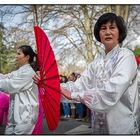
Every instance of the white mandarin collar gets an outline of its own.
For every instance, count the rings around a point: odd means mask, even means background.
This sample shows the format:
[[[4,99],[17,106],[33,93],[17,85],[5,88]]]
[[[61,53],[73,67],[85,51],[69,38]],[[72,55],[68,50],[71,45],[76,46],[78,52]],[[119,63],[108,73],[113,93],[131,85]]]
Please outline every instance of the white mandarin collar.
[[[25,69],[30,66],[30,64],[26,64],[22,66],[18,69],[22,70],[20,69]]]
[[[105,59],[109,59],[113,54],[115,54],[120,47],[118,43],[111,51],[106,54],[104,50],[104,53],[103,55]]]

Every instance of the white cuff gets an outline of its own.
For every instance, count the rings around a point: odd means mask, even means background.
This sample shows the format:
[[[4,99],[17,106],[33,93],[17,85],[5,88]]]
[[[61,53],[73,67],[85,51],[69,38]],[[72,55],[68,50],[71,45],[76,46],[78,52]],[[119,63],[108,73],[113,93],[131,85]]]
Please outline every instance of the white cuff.
[[[69,87],[70,86],[65,83],[61,83],[60,86],[70,91],[71,91]]]
[[[80,101],[82,98],[83,100],[84,94],[84,92],[73,92],[72,91],[71,96],[72,99]]]

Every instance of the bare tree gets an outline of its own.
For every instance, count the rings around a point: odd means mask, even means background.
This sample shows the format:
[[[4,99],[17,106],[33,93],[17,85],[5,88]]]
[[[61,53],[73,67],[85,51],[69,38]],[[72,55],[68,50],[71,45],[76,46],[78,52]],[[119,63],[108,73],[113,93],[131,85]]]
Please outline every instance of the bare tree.
[[[140,10],[140,6],[132,5],[0,5],[0,14],[1,20],[8,18],[11,24],[7,28],[7,40],[11,43],[6,44],[15,45],[21,43],[29,43],[35,46],[35,41],[33,31],[33,26],[36,25],[40,26],[46,33],[49,38],[57,59],[57,62],[59,66],[65,65],[71,62],[72,65],[76,65],[78,61],[83,61],[84,65],[89,63],[93,60],[95,55],[99,52],[100,48],[100,44],[98,44],[94,37],[93,32],[93,28],[95,23],[99,16],[106,12],[113,12],[123,17],[127,23],[128,31],[128,37],[125,42],[124,46],[129,46],[130,42],[135,38],[139,36],[139,22],[140,14],[139,16]],[[12,21],[16,21],[17,15],[21,19],[13,25]],[[68,64],[65,69],[68,69]]]
[[[127,24],[128,20],[129,14],[130,9],[129,11],[130,6],[128,5],[109,5],[107,8],[108,13],[109,12],[113,12],[117,14],[116,15],[123,17],[123,18]]]

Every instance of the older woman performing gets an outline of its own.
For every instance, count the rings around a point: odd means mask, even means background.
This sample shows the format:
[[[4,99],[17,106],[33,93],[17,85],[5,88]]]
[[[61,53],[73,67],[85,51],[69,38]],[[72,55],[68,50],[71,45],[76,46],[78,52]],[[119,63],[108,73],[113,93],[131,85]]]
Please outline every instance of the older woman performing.
[[[98,19],[95,25],[94,30],[94,34],[96,39],[104,45],[105,51],[98,55],[81,76],[81,77],[74,82],[68,82],[61,85],[61,89],[62,95],[71,100],[75,100],[80,101],[85,104],[89,108],[97,112],[102,112],[106,114],[106,118],[109,134],[140,134],[139,128],[140,124],[140,111],[138,99],[137,76],[137,66],[134,55],[131,51],[126,48],[122,48],[122,43],[125,38],[127,33],[125,23],[121,16],[117,16],[113,13],[105,13]]]

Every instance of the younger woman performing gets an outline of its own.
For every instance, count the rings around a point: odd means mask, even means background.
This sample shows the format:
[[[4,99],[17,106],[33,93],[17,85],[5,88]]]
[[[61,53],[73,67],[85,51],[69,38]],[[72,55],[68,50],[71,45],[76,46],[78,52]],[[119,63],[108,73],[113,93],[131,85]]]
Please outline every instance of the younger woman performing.
[[[34,83],[32,78],[35,74],[35,72],[31,66],[36,56],[31,47],[26,45],[23,45],[18,48],[16,56],[16,62],[20,67],[19,69],[8,74],[4,75],[1,74],[0,83],[0,91],[7,92],[10,96],[10,101],[8,119],[5,134],[32,134],[33,131],[37,120],[39,110],[38,91],[37,85],[35,84]]]

